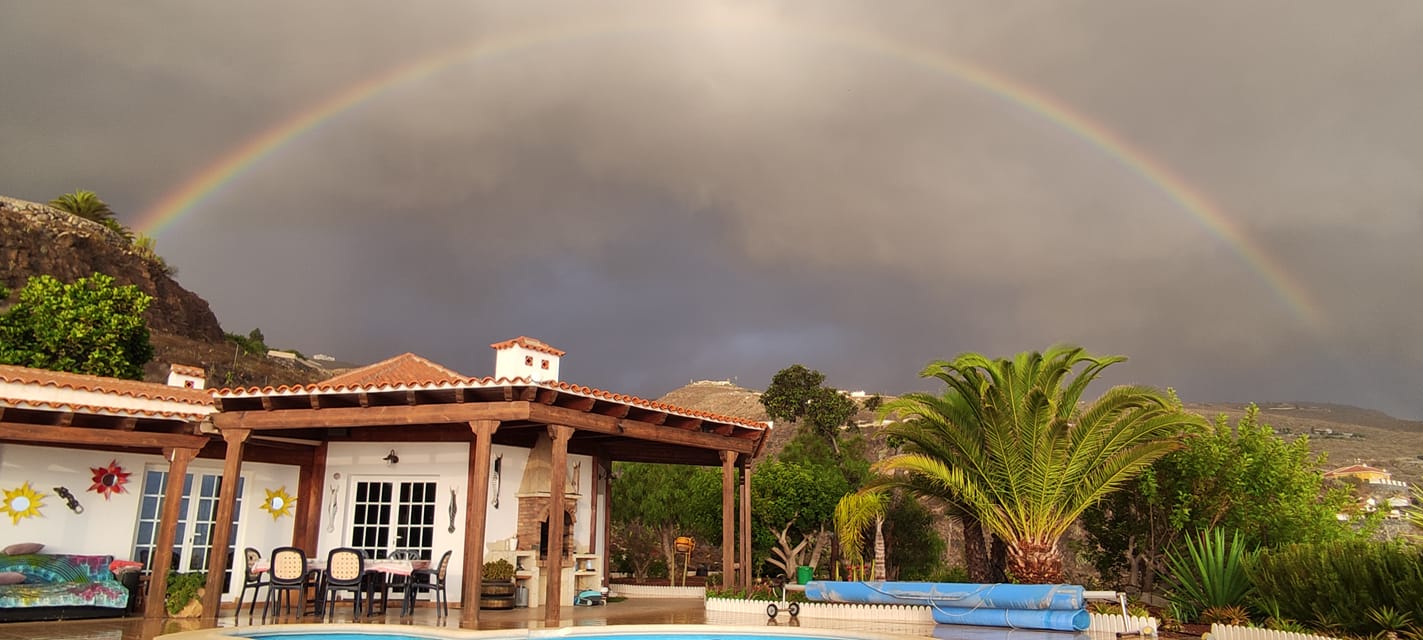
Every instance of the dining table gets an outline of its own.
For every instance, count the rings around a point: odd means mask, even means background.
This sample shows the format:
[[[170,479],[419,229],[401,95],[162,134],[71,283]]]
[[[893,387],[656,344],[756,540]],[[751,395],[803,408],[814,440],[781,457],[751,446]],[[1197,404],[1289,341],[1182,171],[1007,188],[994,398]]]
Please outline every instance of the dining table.
[[[392,581],[393,577],[410,577],[415,571],[429,569],[431,562],[427,560],[381,559],[366,559],[365,564],[365,576],[367,600],[366,616],[376,615],[374,604],[374,597],[377,592],[381,595],[381,614],[385,613],[387,607],[389,587],[399,585]],[[327,558],[307,558],[307,573],[316,589],[314,608],[316,615],[323,615],[325,590],[322,581],[327,565]],[[270,570],[270,561],[264,558],[255,562],[252,568],[252,573],[261,574]]]

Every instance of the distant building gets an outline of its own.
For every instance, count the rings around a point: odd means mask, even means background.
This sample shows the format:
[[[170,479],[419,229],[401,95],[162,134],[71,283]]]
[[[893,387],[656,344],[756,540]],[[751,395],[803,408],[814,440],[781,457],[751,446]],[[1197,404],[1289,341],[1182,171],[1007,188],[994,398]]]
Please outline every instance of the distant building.
[[[1356,478],[1371,483],[1385,483],[1391,481],[1391,474],[1387,470],[1360,463],[1328,471],[1324,474],[1324,478]]]
[[[268,357],[292,360],[297,360],[298,356],[296,353],[288,351],[276,350],[270,350],[266,353]]]
[[[325,354],[316,354],[311,357],[312,360],[326,362],[333,362],[337,359],[335,357]]]

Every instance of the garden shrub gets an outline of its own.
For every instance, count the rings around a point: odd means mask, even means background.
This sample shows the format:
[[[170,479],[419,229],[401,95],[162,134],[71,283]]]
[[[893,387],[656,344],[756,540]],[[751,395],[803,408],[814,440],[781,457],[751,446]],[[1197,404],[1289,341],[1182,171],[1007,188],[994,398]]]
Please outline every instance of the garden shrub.
[[[1196,539],[1187,537],[1183,548],[1167,552],[1167,577],[1166,598],[1188,618],[1193,619],[1208,611],[1217,617],[1223,616],[1234,619],[1245,613],[1243,606],[1251,589],[1251,583],[1245,571],[1245,563],[1251,554],[1239,532],[1232,533],[1228,541],[1222,529],[1214,529]]]
[[[1298,544],[1261,552],[1246,563],[1246,571],[1255,587],[1254,601],[1257,609],[1269,612],[1272,617],[1355,634],[1371,634],[1387,630],[1376,619],[1382,611],[1394,612],[1393,619],[1405,616],[1414,621],[1423,620],[1423,550],[1400,543],[1352,540],[1335,542]]]

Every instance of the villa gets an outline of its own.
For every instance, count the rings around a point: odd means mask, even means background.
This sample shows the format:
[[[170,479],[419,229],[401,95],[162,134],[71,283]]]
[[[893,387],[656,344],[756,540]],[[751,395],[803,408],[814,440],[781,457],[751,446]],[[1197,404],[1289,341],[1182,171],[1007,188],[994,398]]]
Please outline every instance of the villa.
[[[318,559],[335,547],[356,547],[373,559],[408,549],[433,560],[452,549],[450,600],[477,592],[484,561],[503,558],[518,566],[516,580],[529,591],[530,607],[549,602],[571,603],[576,590],[603,586],[608,575],[609,499],[613,461],[714,465],[723,468],[723,540],[722,564],[729,583],[749,584],[750,539],[748,464],[764,445],[770,426],[561,382],[558,374],[562,351],[529,337],[491,344],[496,353],[493,377],[468,377],[414,354],[404,354],[312,385],[205,390],[203,370],[174,364],[166,385],[0,365],[0,512],[13,519],[7,541],[44,543],[46,552],[107,555],[142,562],[150,573],[144,614],[161,618],[168,571],[230,570],[210,573],[203,615],[215,618],[221,601],[235,600],[243,572],[239,549],[296,546]],[[478,621],[478,606],[463,606],[459,614],[463,623]],[[549,606],[544,621],[556,625],[560,607]],[[76,501],[61,500],[61,487]]]

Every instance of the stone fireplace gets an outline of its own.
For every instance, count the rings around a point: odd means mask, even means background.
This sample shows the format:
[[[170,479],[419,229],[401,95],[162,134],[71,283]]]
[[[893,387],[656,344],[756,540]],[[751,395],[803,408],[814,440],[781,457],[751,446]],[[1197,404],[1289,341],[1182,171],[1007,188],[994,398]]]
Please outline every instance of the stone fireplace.
[[[564,514],[564,535],[560,545],[548,540],[551,495],[550,490],[552,449],[552,442],[547,434],[541,434],[538,441],[530,452],[516,496],[518,501],[516,534],[518,550],[540,550],[539,561],[545,560],[550,548],[560,548],[565,561],[576,552],[573,532],[579,495],[576,483],[576,474],[570,473],[570,481],[565,487]]]

